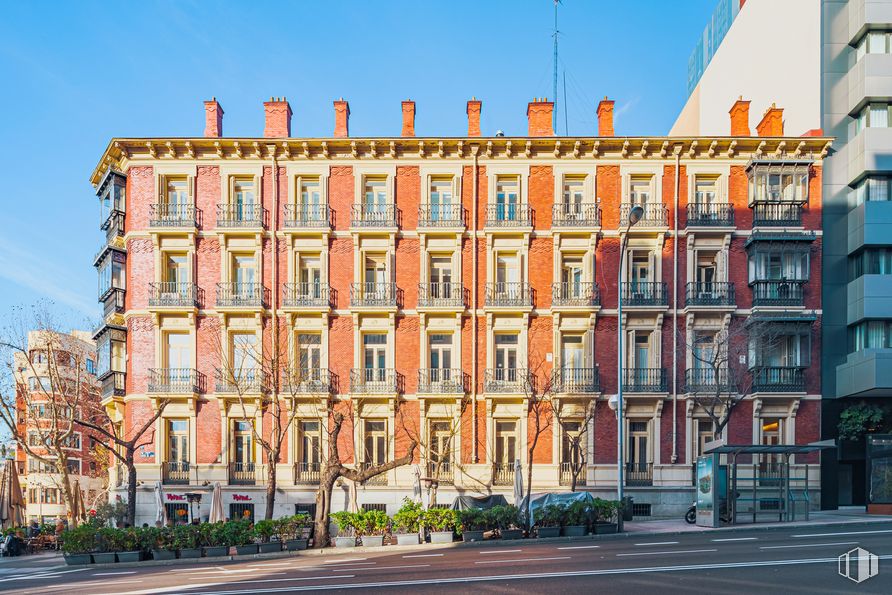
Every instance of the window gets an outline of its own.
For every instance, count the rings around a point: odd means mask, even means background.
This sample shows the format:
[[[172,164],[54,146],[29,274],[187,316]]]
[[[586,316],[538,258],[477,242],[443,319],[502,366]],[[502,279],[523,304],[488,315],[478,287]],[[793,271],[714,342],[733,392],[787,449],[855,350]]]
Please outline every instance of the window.
[[[93,359],[87,358],[85,364],[85,369],[88,374],[96,375],[96,370],[95,362]]]
[[[320,334],[304,333],[297,334],[297,354],[299,369],[299,376],[298,381],[314,380],[318,380],[321,368],[321,338]]]
[[[645,206],[650,202],[651,196],[652,176],[633,176],[629,183],[629,202],[633,205]]]
[[[100,298],[104,297],[107,293],[113,289],[124,289],[125,285],[125,265],[117,259],[115,252],[109,252],[107,257],[100,263],[98,272],[99,280],[99,294]]]
[[[66,459],[66,466],[69,474],[77,475],[81,475],[81,461],[77,459]]]
[[[695,180],[695,194],[694,199],[696,204],[701,205],[710,205],[716,202],[717,177],[709,177],[697,176]]]
[[[242,255],[234,255],[232,261],[232,268],[231,279],[234,284],[237,295],[241,295],[250,296],[255,282],[256,272],[256,260],[254,256]]]
[[[890,34],[884,31],[871,31],[863,37],[855,46],[856,54],[856,61],[859,60],[867,54],[884,54],[892,53],[892,39],[890,39]]]
[[[176,463],[188,465],[189,457],[189,424],[188,420],[182,419],[169,419],[167,422],[167,453],[168,457],[167,462],[172,463]]]
[[[429,438],[430,442],[429,457],[429,462],[433,464],[440,463],[440,471],[444,471],[448,470],[450,462],[451,442],[452,436],[451,425],[449,421],[439,420],[431,420],[429,423]]]
[[[770,250],[758,250],[751,253],[749,260],[749,281],[794,280],[807,281],[810,275],[809,262],[809,252],[804,249],[792,249],[786,250],[772,249]]]
[[[238,466],[242,466],[241,471],[249,471],[248,466],[254,462],[253,435],[253,422],[245,420],[233,420],[233,438],[232,461]]]
[[[495,381],[517,382],[518,346],[519,338],[517,334],[512,334],[500,333],[495,335],[494,339],[495,347]]]
[[[230,503],[229,508],[229,518],[233,520],[246,519],[253,523],[254,519],[254,504],[248,503]]]
[[[496,184],[496,219],[500,221],[513,221],[518,219],[519,191],[518,193],[519,181],[517,177],[498,177]]]
[[[236,220],[250,219],[254,216],[255,194],[254,181],[249,179],[237,179],[233,181],[232,208],[232,214]]]
[[[372,465],[380,465],[386,462],[387,458],[387,440],[386,421],[382,419],[369,419],[364,421],[363,444],[363,462]]]
[[[889,127],[890,117],[889,113],[890,109],[890,104],[886,103],[871,103],[861,109],[855,118],[855,126],[856,134],[866,128],[885,128]]]
[[[787,325],[793,327],[786,331],[767,328],[762,332],[750,337],[749,354],[749,367],[806,367],[810,366],[811,342],[811,334],[808,327],[797,328],[796,325]]]
[[[502,294],[509,293],[512,291],[517,291],[517,285],[521,279],[519,261],[517,254],[511,254],[499,253],[496,258],[496,275],[497,293]]]
[[[515,459],[517,459],[517,420],[512,420],[506,421],[500,420],[495,421],[495,463],[503,467],[513,466]]]
[[[563,190],[563,214],[567,216],[578,216],[582,215],[584,207],[583,206],[585,195],[585,176],[569,176],[564,179]]]
[[[77,450],[81,449],[81,437],[80,433],[72,433],[62,440],[62,447],[68,449],[73,449]]]
[[[779,203],[783,202],[804,203],[808,201],[808,168],[800,165],[778,165],[756,164],[749,174],[749,197],[750,203]]]
[[[632,347],[631,360],[632,368],[642,371],[638,380],[642,383],[646,382],[646,375],[643,371],[649,367],[650,361],[650,345],[651,333],[648,331],[635,331],[634,336],[634,341]]]
[[[176,207],[184,206],[189,204],[188,195],[187,182],[187,178],[167,178],[166,191],[166,203],[170,208],[169,214],[176,214]]]
[[[365,209],[365,214],[369,216],[386,213],[387,205],[386,178],[380,177],[371,177],[365,179],[364,187]]]
[[[383,291],[384,287],[387,282],[387,259],[385,254],[366,254],[365,261],[364,277],[366,294],[375,295],[375,291]]]
[[[565,256],[561,264],[561,281],[567,294],[566,298],[582,298],[582,284],[584,277],[583,256]]]
[[[767,446],[781,445],[785,443],[784,436],[784,431],[785,419],[781,418],[762,418],[755,421],[760,422],[760,444]],[[759,464],[759,471],[762,476],[766,475],[777,474],[781,472],[782,455],[761,454]]]
[[[164,503],[165,507],[167,518],[175,523],[186,522],[188,521],[189,507],[187,503]]]
[[[45,462],[29,456],[28,461],[28,473],[56,473],[57,471],[55,464],[49,462]]]
[[[586,367],[585,362],[585,354],[583,336],[580,334],[566,334],[561,337],[561,365],[564,370],[577,370]]]
[[[299,295],[319,300],[322,296],[322,274],[321,259],[319,255],[300,255],[299,260],[297,279],[299,286]]]
[[[30,447],[39,447],[44,443],[42,438],[38,432],[28,432],[28,443]]]
[[[649,420],[629,420],[628,425],[629,429],[628,438],[628,462],[632,472],[638,471],[645,472],[650,461],[650,455],[648,446],[649,438]]]
[[[439,177],[431,179],[429,191],[430,211],[430,219],[434,221],[455,219],[457,214],[453,208],[453,181],[451,177]]]
[[[430,278],[432,298],[448,298],[450,292],[452,280],[452,259],[451,255],[431,255],[430,264]]]
[[[882,349],[892,347],[892,321],[882,320],[872,320],[859,323],[849,328],[850,342],[850,352],[856,352],[868,349]]]
[[[39,391],[49,393],[53,391],[51,378],[47,377],[35,377],[31,376],[28,381],[30,391],[34,392]]]
[[[892,189],[891,178],[888,176],[871,176],[861,180],[852,190],[852,196],[855,207],[867,201],[887,201],[892,200],[892,195],[890,195],[890,189]]]
[[[653,281],[655,277],[654,264],[655,259],[654,255],[651,251],[643,250],[632,250],[628,257],[629,268],[627,280],[633,292],[638,291],[645,291],[647,284]]]
[[[322,197],[321,184],[319,178],[300,178],[298,195],[299,197],[299,207],[301,215],[301,220],[310,221],[322,221],[327,214],[323,210],[325,207]]]
[[[449,373],[445,371],[452,367],[452,361],[451,357],[452,351],[452,334],[429,334],[429,367],[432,369],[445,370],[441,375],[448,376]],[[431,378],[432,381],[444,380],[448,380],[448,377],[438,378]]]
[[[321,436],[320,425],[319,421],[301,420],[298,423],[298,431],[299,435],[297,461],[304,466],[306,471],[318,471],[321,459]]]
[[[257,378],[259,362],[261,355],[258,351],[257,344],[257,336],[253,333],[233,333],[231,336],[231,354],[230,354],[232,365],[231,378],[246,385],[254,382]]]
[[[715,439],[715,431],[714,433],[715,423],[710,419],[694,419],[694,438],[695,440],[693,454],[693,460],[696,461],[696,458],[704,454],[706,444]]]
[[[712,331],[695,330],[693,334],[692,351],[692,360],[693,368],[700,371],[697,375],[697,383],[705,383],[708,381],[714,381],[713,375],[716,367],[721,361],[716,359],[716,333]]]
[[[866,248],[860,252],[849,257],[849,280],[852,281],[864,275],[892,275],[892,248]]]
[[[188,258],[186,254],[167,254],[164,272],[165,276],[164,281],[170,285],[188,283],[190,277],[189,273]],[[167,291],[175,291],[172,287]]]
[[[581,463],[585,455],[585,447],[582,423],[581,421],[566,421],[562,424],[561,431],[561,458],[560,462],[563,464],[570,464],[575,467]]]
[[[167,368],[178,370],[186,370],[192,368],[192,355],[191,338],[188,333],[167,333],[166,338],[165,361]],[[171,381],[176,380],[171,377]]]

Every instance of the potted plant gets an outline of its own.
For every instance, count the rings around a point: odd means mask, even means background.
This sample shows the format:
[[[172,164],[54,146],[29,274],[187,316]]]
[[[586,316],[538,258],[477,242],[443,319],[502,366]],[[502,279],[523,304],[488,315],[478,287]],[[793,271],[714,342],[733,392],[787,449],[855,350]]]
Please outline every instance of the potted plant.
[[[488,520],[485,511],[479,509],[469,508],[471,509],[462,510],[458,512],[459,523],[463,541],[467,542],[480,541],[484,540],[484,532],[488,527]]]
[[[230,537],[238,555],[249,555],[258,553],[258,547],[254,540],[254,529],[252,523],[247,519],[236,520],[230,522]]]
[[[254,535],[260,538],[260,542],[258,546],[259,553],[271,553],[281,551],[282,547],[282,543],[277,540],[272,540],[272,537],[277,536],[278,526],[278,522],[270,519],[256,521],[254,528]]]
[[[556,504],[550,504],[536,510],[534,514],[534,523],[537,529],[537,538],[558,537],[560,534],[560,530],[565,508],[564,506]]]
[[[356,547],[356,519],[357,513],[353,513],[349,511],[339,511],[331,514],[331,516],[337,526],[338,534],[335,539],[335,544],[337,548],[348,547]]]
[[[110,527],[100,527],[96,533],[96,550],[93,554],[93,561],[97,564],[108,564],[115,563],[116,559],[115,552],[119,549],[118,544],[120,540],[118,529]]]
[[[571,503],[565,508],[564,515],[562,521],[561,535],[569,537],[580,537],[586,535],[592,514],[592,508],[589,502],[577,500]]]
[[[384,537],[388,530],[391,524],[391,519],[384,511],[378,510],[370,510],[357,512],[355,521],[356,527],[356,536],[361,539],[363,546],[379,547],[384,545]]]
[[[228,539],[227,524],[222,522],[215,523],[205,523],[201,525],[199,532],[203,555],[207,557],[222,557],[228,555],[231,544]]]
[[[92,560],[91,553],[96,547],[96,530],[91,524],[82,524],[79,527],[65,531],[62,536],[62,548],[66,564],[71,565],[75,565],[90,564]]]
[[[618,517],[621,506],[621,502],[596,498],[593,506],[595,519],[593,525],[593,532],[596,534],[610,534],[617,533],[618,529]]]
[[[421,504],[408,498],[404,498],[402,506],[393,517],[393,526],[396,536],[398,545],[417,545],[420,543],[419,534],[422,518],[424,512]]]
[[[116,543],[115,554],[118,562],[139,562],[142,558],[141,541],[141,537],[138,529],[131,527],[119,529]]]
[[[502,539],[519,539],[523,537],[523,533],[521,517],[519,509],[513,505],[497,505],[485,512],[489,520],[489,525],[498,531]]]
[[[297,514],[292,516],[284,517],[278,520],[276,528],[279,541],[284,544],[285,549],[290,551],[305,550],[308,546],[308,540],[304,536],[304,531],[309,525],[309,519],[307,515],[303,514]]]
[[[200,529],[198,525],[187,524],[174,527],[174,541],[175,549],[179,551],[179,557],[183,559],[200,558],[202,554],[200,543]]]
[[[458,519],[456,511],[444,508],[433,508],[424,512],[424,525],[430,529],[431,543],[451,543],[454,538],[454,532],[458,523]]]

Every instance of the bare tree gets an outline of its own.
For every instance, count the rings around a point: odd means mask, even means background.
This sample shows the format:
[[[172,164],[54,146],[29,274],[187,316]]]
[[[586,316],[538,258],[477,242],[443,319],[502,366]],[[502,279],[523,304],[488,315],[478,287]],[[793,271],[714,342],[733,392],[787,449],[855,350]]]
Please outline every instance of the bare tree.
[[[595,410],[594,400],[589,400],[581,405],[582,415],[580,416],[578,412],[579,407],[570,407],[562,400],[557,400],[553,405],[552,409],[553,415],[561,431],[561,439],[565,438],[569,442],[570,460],[563,463],[569,464],[571,484],[571,491],[575,493],[580,475],[584,474],[587,462],[586,436],[590,425],[594,418]],[[570,430],[572,425],[578,426],[575,431]]]
[[[554,418],[555,386],[553,375],[545,373],[544,363],[531,361],[531,366],[525,377],[521,379],[526,399],[528,424],[527,439],[527,446],[526,493],[528,497],[531,492],[534,458],[536,448],[542,435],[552,430]]]

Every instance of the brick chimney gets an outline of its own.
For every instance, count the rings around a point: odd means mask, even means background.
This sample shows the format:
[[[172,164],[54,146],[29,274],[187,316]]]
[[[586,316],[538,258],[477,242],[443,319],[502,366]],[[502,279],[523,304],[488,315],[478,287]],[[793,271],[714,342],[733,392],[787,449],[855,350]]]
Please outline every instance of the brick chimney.
[[[482,102],[474,97],[468,101],[466,111],[468,119],[468,137],[477,137],[481,136],[480,123],[480,119],[482,108]]]
[[[750,100],[742,100],[742,96],[737,99],[729,111],[730,117],[730,132],[731,136],[750,136],[749,119],[749,114]]]
[[[758,136],[763,136],[776,137],[783,136],[784,132],[783,117],[783,108],[777,108],[773,102],[771,107],[766,110],[761,120],[756,127]]]
[[[554,103],[547,100],[547,98],[534,98],[534,100],[528,104],[527,114],[528,120],[528,136],[533,137],[550,136],[554,136],[553,124],[552,120]]]
[[[342,98],[338,100],[334,101],[335,120],[334,135],[335,138],[345,138],[349,136],[349,116],[350,114],[349,103]]]
[[[205,101],[204,105],[206,113],[206,126],[204,132],[204,136],[210,138],[218,138],[222,137],[222,127],[224,111],[214,96],[211,101]]]
[[[600,101],[597,108],[598,126],[598,135],[604,137],[614,136],[614,131],[613,114],[615,101],[609,99],[605,96],[603,100]]]
[[[265,118],[264,138],[291,137],[291,123],[292,111],[286,97],[271,97],[269,101],[264,102]]]
[[[401,137],[415,137],[415,102],[411,100],[406,100],[402,102],[402,126]]]

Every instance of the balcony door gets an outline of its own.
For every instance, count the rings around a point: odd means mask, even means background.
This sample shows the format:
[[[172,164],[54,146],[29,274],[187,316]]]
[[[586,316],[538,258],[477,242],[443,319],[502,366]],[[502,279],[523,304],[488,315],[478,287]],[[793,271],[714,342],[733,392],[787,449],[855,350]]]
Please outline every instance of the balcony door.
[[[585,447],[582,436],[582,422],[578,421],[564,421],[561,426],[561,465],[576,468],[583,461]]]
[[[701,382],[710,381],[714,381],[713,371],[714,371],[717,363],[716,356],[716,334],[712,331],[694,331],[692,349],[692,360],[693,368],[698,371],[698,377]]]
[[[187,179],[183,178],[168,178],[165,196],[166,199],[167,215],[174,217],[179,215],[181,209],[189,204],[189,197]]]
[[[318,256],[307,257],[301,256],[299,262],[298,280],[299,288],[298,295],[312,299],[320,299],[322,291],[322,276],[321,261]]]
[[[167,382],[171,384],[184,383],[188,383],[190,379],[193,366],[192,349],[192,340],[189,333],[167,333],[165,336],[165,345],[164,360],[165,366],[168,370]]]
[[[364,206],[365,216],[366,220],[383,220],[387,210],[386,191],[386,179],[373,178],[365,180],[365,202]]]
[[[583,209],[585,180],[582,178],[566,178],[563,187],[563,203],[562,207],[564,217],[570,220],[581,219],[584,214]]]
[[[167,461],[170,465],[169,467],[171,471],[188,471],[189,459],[189,424],[188,420],[178,419],[170,419],[167,423]]]
[[[300,185],[300,202],[299,209],[301,221],[321,221],[323,218],[323,205],[320,182],[317,178],[316,180],[301,180]]]
[[[298,376],[295,380],[296,382],[303,383],[310,381],[317,381],[321,379],[321,335],[312,333],[299,333],[297,336]]]
[[[430,187],[430,217],[431,221],[450,220],[453,218],[452,208],[453,202],[452,179],[432,179]]]
[[[431,420],[429,427],[430,451],[429,462],[433,465],[440,464],[439,469],[440,472],[448,471],[450,466],[451,456],[450,458],[452,436],[451,425],[449,421],[435,420]],[[431,473],[435,470],[431,468]]]
[[[583,334],[570,334],[561,336],[561,379],[564,390],[570,392],[574,392],[586,382],[589,366],[585,356],[585,343]]]
[[[651,193],[651,178],[632,178],[630,181],[630,204],[640,206],[646,208],[650,201]]]
[[[451,298],[452,269],[452,258],[449,256],[432,256],[430,262],[430,297],[433,299],[447,299]]]
[[[239,384],[242,390],[249,388],[257,379],[257,370],[260,364],[261,355],[257,347],[257,336],[253,333],[234,333],[231,337],[231,351],[230,355],[232,364],[231,379]]]
[[[649,420],[629,420],[628,445],[627,459],[632,473],[645,473],[650,462],[649,447]]]
[[[185,254],[167,254],[165,260],[164,281],[167,286],[165,293],[175,293],[179,290],[183,290],[190,280],[188,256]]]
[[[561,273],[561,280],[565,293],[564,297],[568,299],[579,299],[583,298],[582,284],[584,277],[583,259],[581,255],[563,258]]]
[[[232,263],[232,280],[234,284],[234,297],[250,297],[256,278],[256,261],[253,256],[241,255],[234,255]]]
[[[713,205],[716,201],[716,188],[717,180],[714,178],[704,178],[698,177],[695,182],[695,203],[703,207],[705,212],[709,206]]]
[[[496,186],[496,218],[500,221],[517,221],[519,200],[518,187],[518,181],[515,177],[510,179],[498,179]]]
[[[387,277],[386,256],[381,253],[376,255],[366,255],[365,259],[364,282],[365,284],[364,291],[366,299],[383,299],[386,297],[387,285]]]
[[[451,380],[452,356],[452,334],[429,334],[429,353],[430,383],[435,383],[448,382]]]
[[[305,471],[318,471],[320,467],[321,455],[321,438],[320,425],[318,421],[300,421],[298,426],[300,435],[298,446],[299,450],[297,459]]]
[[[757,421],[761,424],[760,433],[760,444],[764,446],[775,446],[784,444],[784,426],[785,419],[781,418],[762,418]],[[771,476],[778,475],[781,471],[782,455],[762,454],[759,459],[759,476]]]
[[[518,344],[519,338],[517,334],[497,334],[495,337],[495,380],[499,382],[514,382],[518,381],[517,374]]]
[[[251,421],[243,420],[233,420],[233,448],[231,454],[232,458],[232,462],[236,464],[236,471],[248,472],[254,461],[253,436],[253,425]]]
[[[517,458],[517,420],[512,420],[506,421],[500,420],[495,421],[495,453],[494,462],[501,467],[507,470],[513,469],[514,462]]]
[[[236,221],[243,221],[253,218],[255,203],[255,190],[253,181],[249,180],[235,180],[233,186],[232,208],[233,210],[232,215]]]
[[[387,334],[366,334],[363,336],[364,354],[364,379],[365,383],[382,382],[386,381],[387,371]]]
[[[698,293],[702,296],[707,295],[714,295],[715,291],[714,283],[717,281],[717,272],[716,253],[711,253],[705,254],[697,253],[696,278]]]
[[[697,457],[703,455],[705,451],[706,444],[715,440],[715,423],[710,419],[695,419],[693,424],[696,424],[694,434],[695,438],[694,453],[693,461],[696,462]]]
[[[501,299],[516,299],[520,297],[520,285],[521,279],[519,263],[519,257],[515,254],[499,254],[496,258],[496,269],[495,273],[496,287],[496,294]]]
[[[370,465],[381,465],[385,463],[387,459],[387,442],[386,421],[382,419],[374,420],[370,419],[364,421],[364,457],[363,462]]]

